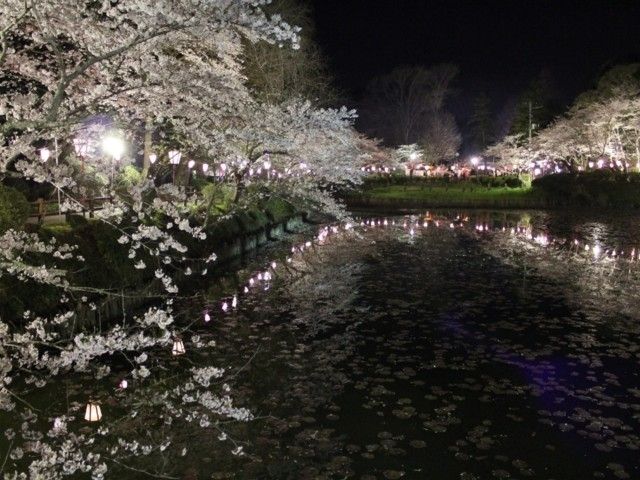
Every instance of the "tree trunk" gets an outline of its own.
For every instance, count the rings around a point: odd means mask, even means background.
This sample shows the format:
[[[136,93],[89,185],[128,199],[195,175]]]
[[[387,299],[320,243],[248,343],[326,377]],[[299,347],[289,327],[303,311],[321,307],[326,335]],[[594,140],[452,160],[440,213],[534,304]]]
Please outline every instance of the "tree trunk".
[[[238,203],[245,189],[245,185],[242,179],[242,175],[236,175],[236,188],[234,196],[233,203],[236,204]]]
[[[147,117],[145,120],[144,147],[143,160],[143,167],[141,177],[142,182],[147,178],[150,167],[150,158],[152,146],[153,123],[151,117]]]

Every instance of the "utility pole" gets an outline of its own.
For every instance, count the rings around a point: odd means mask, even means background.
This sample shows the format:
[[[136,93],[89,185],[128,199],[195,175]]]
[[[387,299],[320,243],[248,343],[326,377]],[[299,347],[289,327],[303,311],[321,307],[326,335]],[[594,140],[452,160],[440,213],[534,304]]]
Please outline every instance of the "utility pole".
[[[147,178],[149,170],[151,165],[150,160],[152,145],[153,125],[153,121],[151,117],[146,117],[145,121],[144,132],[144,140],[143,163],[143,167],[141,177],[141,181],[143,181]]]
[[[528,134],[529,144],[531,143],[532,137],[532,102],[533,101],[529,100],[528,105],[528,121],[529,119]]]
[[[58,166],[59,162],[59,152],[57,136],[54,139],[55,161],[56,167]],[[60,215],[62,214],[61,205],[61,198],[60,187],[56,185],[57,198],[58,210],[58,214]],[[58,175],[59,174],[56,168],[56,175]]]

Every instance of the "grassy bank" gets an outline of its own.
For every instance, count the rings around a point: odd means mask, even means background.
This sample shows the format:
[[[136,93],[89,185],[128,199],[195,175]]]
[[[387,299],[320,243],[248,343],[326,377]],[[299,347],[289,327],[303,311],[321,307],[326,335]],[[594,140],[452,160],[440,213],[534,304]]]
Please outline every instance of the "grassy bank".
[[[377,206],[406,208],[421,207],[454,207],[477,208],[545,208],[544,202],[534,189],[525,187],[517,188],[500,187],[488,188],[462,188],[438,186],[406,186],[393,185],[377,187],[363,191],[359,194],[348,197],[347,201],[349,205],[358,206]]]
[[[410,178],[372,179],[367,181],[361,189],[346,195],[345,199],[350,207],[393,208],[434,208],[439,207],[503,209],[600,208],[632,210],[640,209],[640,174],[634,173],[627,174],[599,171],[589,173],[552,175],[535,180],[529,187],[528,182],[488,177],[466,180],[422,179]]]

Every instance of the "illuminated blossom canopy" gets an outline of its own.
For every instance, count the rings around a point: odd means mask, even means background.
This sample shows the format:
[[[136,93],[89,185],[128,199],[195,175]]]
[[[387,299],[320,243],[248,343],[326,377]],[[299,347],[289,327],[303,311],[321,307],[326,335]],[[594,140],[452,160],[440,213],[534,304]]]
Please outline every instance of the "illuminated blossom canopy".
[[[107,470],[105,455],[117,462],[133,461],[134,457],[175,447],[170,434],[143,445],[134,436],[158,418],[168,425],[175,418],[221,429],[220,440],[227,439],[219,419],[249,420],[253,414],[233,405],[229,384],[211,381],[225,377],[223,368],[195,366],[181,378],[166,379],[150,359],[215,345],[213,340],[202,338],[175,317],[174,301],[180,290],[178,278],[206,274],[217,258],[207,246],[205,197],[185,187],[196,172],[204,181],[234,189],[234,209],[271,194],[339,216],[344,212],[331,194],[332,189],[361,182],[359,139],[352,127],[356,113],[347,109],[318,108],[303,97],[275,103],[262,103],[251,95],[242,72],[243,42],[263,41],[295,50],[300,29],[264,12],[265,0],[143,0],[80,2],[73,0],[6,0],[0,6],[0,174],[5,178],[26,179],[54,187],[63,213],[82,212],[89,197],[102,198],[94,219],[114,234],[136,270],[150,271],[162,292],[154,306],[135,316],[124,312],[122,322],[87,331],[73,329],[79,311],[97,311],[102,303],[118,298],[118,292],[75,283],[70,272],[83,269],[87,262],[76,246],[22,231],[9,230],[0,235],[0,275],[52,289],[59,295],[56,313],[26,310],[22,319],[0,319],[0,407],[24,418],[22,431],[6,430],[11,443],[11,465],[19,465],[14,474],[29,470],[31,477],[59,478],[86,471],[95,479],[103,478]],[[96,408],[97,400],[89,402],[87,420],[101,420],[96,436],[77,431],[77,420],[85,415],[85,403],[74,402],[66,414],[44,419],[23,397],[30,389],[55,388],[57,379],[72,373],[108,379],[114,358],[126,359],[129,371],[117,374],[135,380],[141,405],[123,395],[119,401],[141,422],[127,430]],[[144,156],[143,174],[124,182],[120,174]],[[143,148],[133,132],[142,123],[154,134]],[[168,382],[163,395],[154,394],[155,383]],[[129,384],[119,377],[113,381],[124,391]],[[232,453],[242,454],[242,447],[235,444]],[[199,244],[197,255],[188,246]],[[153,157],[155,174],[149,173]],[[119,445],[106,451],[105,444]]]

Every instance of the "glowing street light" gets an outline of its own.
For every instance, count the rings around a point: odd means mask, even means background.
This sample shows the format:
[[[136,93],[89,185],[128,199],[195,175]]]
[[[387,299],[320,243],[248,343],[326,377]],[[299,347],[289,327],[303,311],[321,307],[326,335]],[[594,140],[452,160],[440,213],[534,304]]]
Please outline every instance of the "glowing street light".
[[[153,153],[152,152],[149,156],[149,161],[153,166],[157,160],[157,155]]]
[[[116,161],[120,161],[126,149],[124,141],[120,138],[116,136],[108,136],[103,139],[102,144],[103,151],[112,157]]]
[[[203,163],[202,166],[203,173],[206,174],[208,172],[209,168],[209,164],[205,163]]]
[[[473,156],[472,158],[471,156],[471,162],[474,167],[477,166],[480,160],[481,159],[477,156]]]
[[[102,140],[102,148],[104,152],[108,155],[112,157],[112,161],[110,167],[110,187],[113,182],[114,172],[114,162],[119,162],[121,159],[126,149],[124,141],[120,138],[113,135],[109,135]]]

